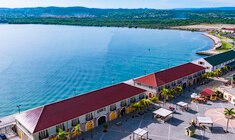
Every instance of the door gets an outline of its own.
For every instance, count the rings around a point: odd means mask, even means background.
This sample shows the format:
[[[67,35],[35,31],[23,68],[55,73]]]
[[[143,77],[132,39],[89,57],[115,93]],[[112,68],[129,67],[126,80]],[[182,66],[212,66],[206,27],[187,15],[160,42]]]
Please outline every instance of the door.
[[[102,124],[106,123],[106,118],[107,117],[103,116],[99,118],[98,121],[98,125],[102,125]]]

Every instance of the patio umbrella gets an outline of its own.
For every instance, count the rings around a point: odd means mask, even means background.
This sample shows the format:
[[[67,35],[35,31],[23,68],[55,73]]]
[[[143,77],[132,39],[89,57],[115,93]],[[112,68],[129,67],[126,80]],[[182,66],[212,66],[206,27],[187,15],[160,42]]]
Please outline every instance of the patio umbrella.
[[[191,98],[196,98],[198,96],[197,93],[192,93],[191,96]]]

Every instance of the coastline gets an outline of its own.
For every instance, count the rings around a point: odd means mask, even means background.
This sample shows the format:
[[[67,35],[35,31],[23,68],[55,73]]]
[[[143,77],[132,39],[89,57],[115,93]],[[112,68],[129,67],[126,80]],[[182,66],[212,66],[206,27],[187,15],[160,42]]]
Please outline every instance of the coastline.
[[[205,33],[201,34],[211,39],[214,43],[214,44],[211,49],[203,51],[196,52],[196,54],[210,56],[210,55],[214,55],[219,53],[219,52],[215,50],[219,48],[222,46],[222,41],[217,37],[207,33],[206,31]]]
[[[147,29],[145,28],[139,28],[142,29]],[[70,25],[65,25],[68,26],[72,26]],[[155,30],[157,29],[153,29],[151,30]],[[171,29],[167,29],[165,30],[169,30]],[[87,26],[90,27],[92,26]],[[43,23],[43,25],[44,25],[44,24]],[[57,25],[56,24],[56,26],[57,26]],[[63,24],[63,26],[64,26],[64,25]],[[122,28],[122,27],[121,26],[121,28]],[[159,29],[158,28],[158,30],[159,30]],[[212,39],[212,38],[211,37],[211,39]]]

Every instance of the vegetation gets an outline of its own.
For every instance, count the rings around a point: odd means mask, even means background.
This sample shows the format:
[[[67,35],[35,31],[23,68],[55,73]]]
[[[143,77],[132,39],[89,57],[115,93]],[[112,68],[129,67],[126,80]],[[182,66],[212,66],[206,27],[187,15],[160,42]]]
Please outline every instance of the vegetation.
[[[155,96],[151,98],[150,97],[150,101],[153,103],[157,103],[158,99],[159,101],[158,97]]]
[[[178,85],[175,90],[175,92],[180,94],[180,96],[183,91],[183,87],[180,85]]]
[[[80,124],[78,124],[73,128],[72,132],[78,135],[80,135],[82,132]]]
[[[225,51],[229,50],[233,48],[233,44],[232,46],[230,43],[223,41],[222,42],[222,47],[215,50],[221,51]]]
[[[135,109],[136,113],[140,114],[141,110],[142,110],[143,106],[140,102],[137,102],[135,103],[131,106]]]
[[[171,91],[165,88],[164,87],[161,91],[161,95],[165,96],[164,97],[164,103],[165,105],[166,101],[168,101],[169,97],[174,97]]]
[[[174,26],[179,26],[200,24],[204,23],[211,24],[221,23],[226,24],[235,24],[235,8],[231,8],[193,9],[182,9],[166,10],[144,9],[101,9],[78,7],[70,7],[66,8],[52,7],[45,8],[28,8],[14,9],[0,8],[0,23],[19,24],[55,24],[89,26],[108,26],[136,28],[168,28]]]
[[[224,114],[227,119],[227,126],[225,132],[229,132],[228,131],[229,120],[233,117],[234,113],[235,115],[234,108],[225,108],[224,113]]]
[[[106,122],[103,126],[104,129],[103,132],[107,132],[108,126],[108,124]]]
[[[59,129],[59,131],[57,135],[57,139],[60,140],[68,140],[68,133],[64,131],[61,129]]]

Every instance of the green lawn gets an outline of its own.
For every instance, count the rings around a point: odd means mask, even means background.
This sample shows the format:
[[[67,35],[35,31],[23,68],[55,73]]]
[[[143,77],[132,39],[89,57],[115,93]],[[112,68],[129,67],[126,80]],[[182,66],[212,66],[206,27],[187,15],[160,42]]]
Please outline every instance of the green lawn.
[[[222,47],[218,49],[217,50],[221,52],[226,51],[233,48],[233,47],[230,43],[223,41],[222,42]]]

